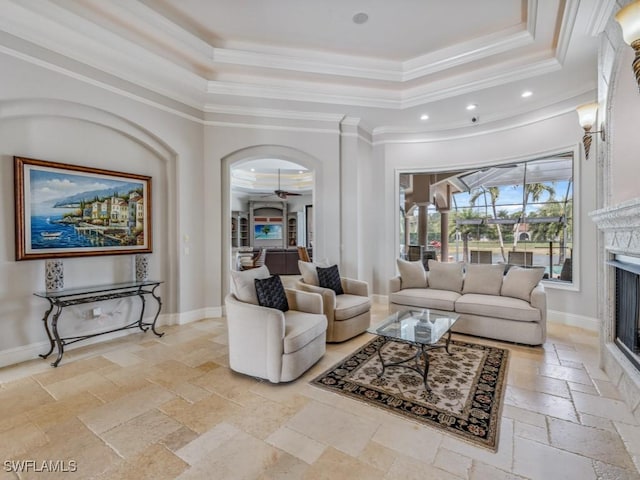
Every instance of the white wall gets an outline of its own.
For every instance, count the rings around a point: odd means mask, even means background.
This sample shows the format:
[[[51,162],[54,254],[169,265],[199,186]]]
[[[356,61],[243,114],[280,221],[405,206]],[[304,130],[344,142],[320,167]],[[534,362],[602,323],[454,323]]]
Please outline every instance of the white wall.
[[[619,70],[616,76],[615,95],[612,100],[611,105],[610,130],[611,136],[608,140],[611,144],[611,168],[609,174],[611,193],[610,205],[614,205],[622,202],[640,197],[640,190],[637,173],[640,167],[640,135],[638,135],[638,125],[640,125],[640,96],[637,83],[631,65],[634,55],[633,49],[626,46],[621,51],[619,63]]]
[[[198,259],[204,239],[198,234],[201,226],[202,210],[202,125],[152,106],[6,55],[0,54],[0,153],[0,170],[2,186],[0,216],[0,319],[0,363],[7,363],[4,353],[11,352],[12,361],[22,361],[21,352],[47,339],[41,321],[47,302],[33,297],[33,291],[44,290],[44,260],[15,261],[14,246],[13,155],[153,176],[153,253],[150,257],[150,277],[165,281],[161,288],[165,320],[177,320],[206,308],[201,280],[202,264]],[[125,281],[133,278],[132,255],[72,258],[65,260],[65,286],[69,287]],[[104,305],[105,315],[96,322],[85,321],[85,313],[92,305],[63,312],[61,325],[65,331],[92,331],[113,324],[123,324],[131,305],[112,302]],[[183,244],[190,247],[190,256],[182,251]]]
[[[381,241],[377,260],[374,264],[374,292],[386,292],[388,279],[395,275],[396,244],[397,240],[397,174],[399,170],[421,171],[439,171],[493,164],[501,162],[538,158],[545,155],[575,149],[577,169],[575,206],[579,210],[576,230],[579,235],[579,247],[574,253],[577,264],[583,266],[578,279],[579,291],[573,291],[547,284],[549,310],[556,312],[571,312],[569,322],[582,320],[595,323],[596,311],[596,294],[595,268],[590,260],[596,255],[596,228],[585,214],[595,208],[595,161],[587,162],[582,159],[578,142],[582,138],[575,111],[548,119],[506,129],[447,139],[405,136],[401,139],[374,141],[374,183],[376,187],[370,194],[371,203],[374,207],[369,222],[384,226],[376,240]]]

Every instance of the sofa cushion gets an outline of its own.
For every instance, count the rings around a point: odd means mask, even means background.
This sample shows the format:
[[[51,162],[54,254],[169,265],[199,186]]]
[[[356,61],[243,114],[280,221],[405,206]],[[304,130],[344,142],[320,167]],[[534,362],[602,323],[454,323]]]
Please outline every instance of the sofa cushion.
[[[232,284],[233,292],[238,299],[242,302],[258,305],[258,299],[254,279],[265,279],[271,276],[267,266],[260,266],[262,267],[244,271],[231,271]]]
[[[476,294],[495,295],[500,295],[504,273],[504,269],[503,265],[497,264],[467,264],[465,268],[466,272],[464,278],[464,282],[462,292],[464,294],[472,293]]]
[[[502,285],[501,294],[503,296],[518,298],[530,302],[531,292],[542,279],[544,272],[544,268],[529,268],[511,267],[504,277]]]
[[[342,288],[340,275],[337,264],[329,267],[316,267],[317,274],[318,280],[318,285],[324,288],[328,288],[334,291],[336,295],[340,295],[344,294],[343,288]]]
[[[473,294],[464,294],[455,303],[455,312],[462,314],[470,314],[512,320],[527,322],[541,321],[541,313],[538,309],[534,308],[527,302],[523,300],[509,297],[491,295]]]
[[[459,293],[462,291],[463,281],[463,266],[459,263],[443,263],[431,259],[428,261],[429,269],[428,283],[431,288],[442,290],[446,290]]]
[[[304,262],[298,259],[298,267],[302,277],[302,279],[306,284],[310,285],[319,286],[318,277],[316,268],[319,266],[322,267],[328,267],[329,265],[327,261],[313,262]]]
[[[278,309],[283,312],[285,312],[289,310],[288,302],[285,291],[280,278],[278,275],[274,275],[265,279],[254,279],[255,287],[259,305],[265,307]]]
[[[344,294],[342,295],[336,296],[336,307],[334,311],[334,318],[336,321],[347,320],[370,310],[371,306],[370,298],[357,295]]]
[[[408,261],[401,259],[397,259],[397,264],[401,279],[401,288],[424,288],[428,287],[426,273],[423,263],[420,261]]]
[[[432,288],[420,289],[404,289],[394,293],[389,296],[391,302],[396,304],[449,311],[453,311],[456,300],[460,297],[459,293],[446,290],[440,290]]]
[[[327,323],[326,316],[319,314],[311,314],[299,311],[290,310],[284,313],[285,321],[285,335],[283,345],[285,355],[291,353],[298,351],[327,330]]]

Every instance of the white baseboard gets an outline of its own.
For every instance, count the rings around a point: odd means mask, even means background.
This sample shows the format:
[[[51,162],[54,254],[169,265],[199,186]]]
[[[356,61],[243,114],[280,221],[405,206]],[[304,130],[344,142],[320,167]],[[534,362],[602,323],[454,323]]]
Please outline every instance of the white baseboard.
[[[39,355],[47,352],[50,347],[49,341],[44,341],[0,351],[0,367],[4,367],[39,358]],[[131,334],[140,331],[135,329],[129,329],[92,337],[80,342],[65,346],[65,352],[78,348],[93,344],[105,342],[111,340]],[[55,347],[52,353],[43,362],[53,362],[57,357],[57,347]],[[98,333],[99,331],[94,332],[87,332],[86,334]]]
[[[547,310],[547,316],[548,322],[562,324],[586,329],[592,331],[599,332],[600,328],[600,324],[599,320],[595,318],[552,310]]]
[[[371,298],[374,303],[385,304],[389,303],[388,302],[388,296],[386,295],[377,294],[373,294],[372,293]]]
[[[50,347],[49,341],[43,341],[0,351],[0,368],[39,358],[39,355],[47,352]],[[223,307],[208,307],[202,309],[179,313],[159,315],[158,319],[156,323],[157,327],[175,325],[183,325],[207,318],[217,318],[222,316]],[[138,329],[133,328],[126,330],[118,331],[100,335],[69,345],[65,346],[65,352],[81,347],[111,340],[134,333],[139,332]],[[50,362],[55,360],[57,353],[57,346],[46,361]],[[82,334],[100,333],[99,329],[94,331],[84,332]],[[152,321],[153,317],[143,319],[148,322]]]
[[[160,324],[165,325],[183,325],[207,318],[218,318],[223,316],[223,307],[206,307],[206,308],[175,314],[165,315],[169,317]]]

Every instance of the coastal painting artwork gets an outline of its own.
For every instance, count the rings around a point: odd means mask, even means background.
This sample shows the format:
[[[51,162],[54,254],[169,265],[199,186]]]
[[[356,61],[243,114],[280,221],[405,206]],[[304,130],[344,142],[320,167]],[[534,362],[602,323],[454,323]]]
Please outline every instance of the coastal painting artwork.
[[[20,157],[14,157],[16,236],[16,260],[140,253],[152,253],[151,225],[151,177]]]

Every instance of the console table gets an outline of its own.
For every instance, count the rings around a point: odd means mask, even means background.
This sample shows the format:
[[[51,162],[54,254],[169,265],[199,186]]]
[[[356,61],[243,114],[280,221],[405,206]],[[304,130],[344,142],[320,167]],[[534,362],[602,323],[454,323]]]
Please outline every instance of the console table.
[[[43,358],[47,358],[57,345],[58,354],[57,359],[50,365],[57,367],[64,353],[64,346],[96,336],[137,327],[146,332],[149,328],[158,337],[165,335],[156,331],[155,327],[162,305],[161,298],[154,292],[163,281],[153,281],[149,280],[119,283],[53,291],[37,292],[33,294],[47,300],[50,305],[43,317],[43,321],[50,343],[50,349],[47,353],[38,355]],[[66,337],[60,337],[58,330],[58,323],[64,307],[134,296],[141,298],[142,308],[138,319],[124,326],[91,334]],[[145,295],[149,295],[155,299],[158,305],[157,311],[152,322],[143,322],[145,307]],[[56,309],[51,318],[51,329],[49,325],[49,318],[54,308]]]

